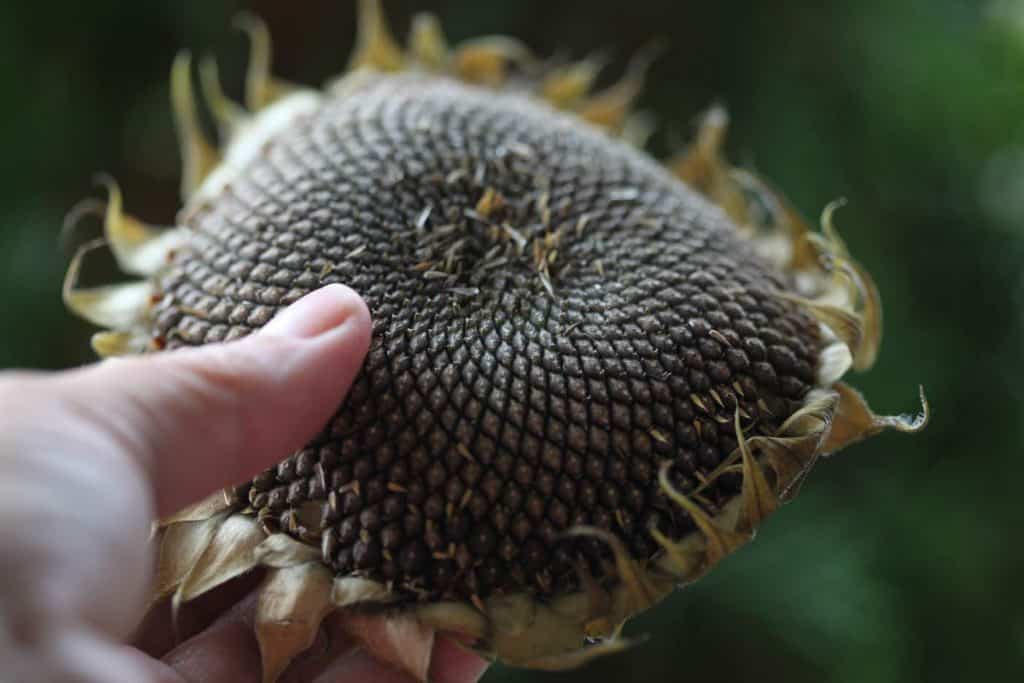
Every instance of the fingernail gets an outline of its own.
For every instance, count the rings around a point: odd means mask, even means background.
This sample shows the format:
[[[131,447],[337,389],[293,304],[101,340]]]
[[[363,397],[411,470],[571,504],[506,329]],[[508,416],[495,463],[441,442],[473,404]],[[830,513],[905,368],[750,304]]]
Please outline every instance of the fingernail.
[[[263,328],[261,334],[265,334],[305,339],[311,339],[342,325],[358,304],[358,296],[353,290],[341,285],[333,284],[312,292],[293,304],[277,315]]]

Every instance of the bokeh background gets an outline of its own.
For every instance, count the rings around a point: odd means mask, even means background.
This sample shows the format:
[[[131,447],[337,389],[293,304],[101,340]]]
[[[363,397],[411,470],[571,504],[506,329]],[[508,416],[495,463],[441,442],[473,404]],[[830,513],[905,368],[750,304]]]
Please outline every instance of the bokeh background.
[[[1014,681],[1024,677],[1024,490],[1022,271],[1024,260],[1024,4],[1015,0],[872,0],[769,3],[756,0],[507,0],[391,0],[387,4],[397,32],[405,33],[412,12],[429,9],[441,14],[451,40],[502,32],[526,38],[539,52],[584,56],[597,48],[609,49],[611,79],[633,52],[657,38],[669,45],[654,68],[642,106],[657,115],[660,126],[649,147],[661,155],[678,148],[693,132],[696,115],[712,101],[723,101],[733,114],[730,155],[772,179],[811,218],[836,196],[850,199],[837,222],[852,249],[875,275],[885,300],[886,336],[878,366],[855,381],[882,411],[914,411],[918,384],[924,384],[934,407],[934,421],[922,436],[885,435],[846,452],[816,469],[800,498],[771,519],[754,542],[705,578],[630,625],[631,634],[652,634],[645,645],[565,675],[494,669],[487,681],[760,681]],[[0,3],[0,367],[63,368],[89,361],[88,328],[63,311],[58,290],[69,253],[58,237],[65,213],[82,197],[99,196],[89,178],[98,170],[114,173],[125,189],[129,210],[152,222],[171,223],[177,203],[178,160],[167,99],[167,72],[174,53],[183,46],[220,55],[229,91],[239,93],[245,40],[230,29],[230,16],[244,6],[258,11],[273,25],[278,73],[299,82],[320,83],[345,65],[354,34],[352,0],[176,1],[54,0]],[[99,221],[87,219],[70,237],[72,245],[99,234]]]

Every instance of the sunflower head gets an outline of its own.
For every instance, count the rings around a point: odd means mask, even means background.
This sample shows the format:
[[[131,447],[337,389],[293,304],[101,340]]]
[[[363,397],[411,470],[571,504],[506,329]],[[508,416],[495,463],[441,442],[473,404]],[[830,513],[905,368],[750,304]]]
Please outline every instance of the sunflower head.
[[[826,209],[820,233],[812,233],[781,196],[753,174],[731,167],[719,153],[728,121],[722,108],[709,110],[691,147],[663,164],[640,151],[646,119],[631,112],[650,57],[640,55],[616,85],[593,92],[601,62],[558,63],[540,60],[514,38],[486,38],[449,48],[434,17],[417,17],[406,47],[393,40],[376,1],[362,1],[358,47],[346,74],[319,91],[272,78],[268,31],[251,16],[240,21],[253,43],[245,108],[223,96],[212,61],[200,65],[202,92],[221,129],[216,145],[201,129],[187,53],[172,68],[172,96],[183,151],[185,205],[174,228],[154,228],[124,213],[118,187],[110,180],[105,242],[136,283],[88,289],[75,285],[82,251],[69,269],[64,296],[70,308],[106,329],[92,340],[99,354],[145,353],[235,339],[260,328],[280,309],[321,285],[343,281],[364,295],[374,315],[374,339],[366,364],[336,416],[312,442],[253,480],[160,522],[155,602],[170,597],[175,608],[244,573],[265,567],[256,627],[268,682],[311,643],[324,615],[339,609],[376,652],[424,678],[434,632],[458,632],[478,651],[513,664],[541,668],[567,667],[626,645],[618,634],[625,620],[698,577],[751,537],[761,522],[796,491],[817,458],[886,428],[916,432],[928,416],[878,417],[841,376],[872,366],[881,336],[880,298],[867,272],[848,254]]]

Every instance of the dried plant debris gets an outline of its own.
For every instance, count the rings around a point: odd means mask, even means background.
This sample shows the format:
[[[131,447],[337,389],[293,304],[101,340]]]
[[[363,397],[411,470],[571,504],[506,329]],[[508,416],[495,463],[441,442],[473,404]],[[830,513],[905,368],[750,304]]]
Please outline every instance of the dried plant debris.
[[[720,155],[728,119],[717,106],[708,113],[691,148],[662,165],[629,143],[633,107],[649,59],[644,55],[609,90],[592,92],[601,59],[550,67],[513,38],[486,38],[450,48],[433,16],[417,17],[405,48],[391,35],[377,1],[363,0],[358,47],[348,71],[321,92],[280,81],[270,74],[270,34],[255,17],[241,18],[253,44],[245,108],[224,97],[212,61],[201,64],[202,88],[221,137],[210,141],[199,124],[189,55],[174,63],[171,89],[185,165],[179,226],[156,229],[124,213],[117,185],[109,179],[104,238],[123,269],[142,281],[89,289],[77,287],[78,264],[97,244],[87,245],[70,267],[64,293],[68,307],[103,328],[93,343],[101,356],[151,352],[236,339],[256,330],[292,301],[327,283],[344,282],[366,297],[375,318],[373,347],[350,395],[317,439],[249,482],[160,523],[155,601],[170,598],[177,607],[256,567],[266,568],[256,627],[268,683],[311,643],[324,615],[339,609],[374,652],[424,679],[435,632],[457,632],[483,654],[520,666],[558,669],[622,648],[622,622],[699,576],[752,537],[759,524],[797,490],[816,458],[886,428],[916,432],[928,416],[879,418],[841,377],[872,365],[880,338],[881,301],[868,273],[849,255],[826,210],[821,234],[813,233],[780,196],[752,174],[732,168]]]

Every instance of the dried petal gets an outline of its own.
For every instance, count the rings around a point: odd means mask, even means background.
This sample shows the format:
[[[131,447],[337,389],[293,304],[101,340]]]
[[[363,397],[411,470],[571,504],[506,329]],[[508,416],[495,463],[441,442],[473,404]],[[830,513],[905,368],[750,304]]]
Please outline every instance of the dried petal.
[[[249,63],[246,77],[245,102],[250,112],[259,112],[294,92],[298,87],[274,77],[271,70],[273,48],[270,33],[264,21],[256,15],[249,12],[241,12],[235,17],[234,26],[248,35],[250,43]]]
[[[323,619],[331,609],[330,594],[333,578],[331,572],[319,564],[306,564],[283,569],[271,569],[260,589],[260,595],[257,608],[255,628],[263,665],[263,683],[274,683],[295,656],[306,650],[312,645]]]
[[[743,500],[737,531],[752,533],[763,520],[773,513],[779,505],[779,498],[767,480],[759,462],[755,458],[741,429],[739,412],[737,411],[734,422],[737,441],[742,456],[743,482],[741,495]]]
[[[861,393],[842,382],[836,384],[835,388],[839,395],[839,403],[828,438],[823,447],[824,452],[831,453],[885,430],[890,429],[906,433],[917,433],[926,426],[930,418],[930,406],[921,387],[920,394],[922,412],[915,416],[908,415],[880,416],[873,413]]]
[[[95,353],[101,358],[105,358],[139,354],[149,346],[149,339],[148,335],[136,332],[98,332],[91,337],[91,345]]]
[[[353,70],[365,67],[385,71],[392,71],[401,69],[404,63],[403,53],[393,37],[385,19],[379,0],[359,0],[359,29],[356,48],[350,61],[349,69]]]
[[[343,628],[354,637],[378,660],[391,663],[412,676],[418,681],[427,681],[435,637],[435,630],[425,625],[413,615],[409,614],[388,615],[390,616],[348,614],[342,621]]]
[[[578,108],[578,116],[594,125],[613,131],[619,131],[632,111],[633,106],[643,87],[648,71],[658,52],[658,48],[652,47],[638,53],[631,62],[626,73],[617,83],[585,100]]]
[[[737,548],[750,540],[750,535],[731,531],[721,526],[686,496],[674,488],[668,478],[669,462],[661,468],[659,475],[659,481],[662,491],[689,514],[705,538],[705,568],[712,567]]]
[[[157,553],[156,573],[151,601],[151,606],[177,590],[207,549],[218,529],[227,517],[229,513],[220,513],[200,521],[175,523],[161,529],[156,536]]]
[[[141,323],[148,308],[155,289],[153,282],[145,281],[83,289],[76,288],[82,261],[89,252],[103,246],[104,241],[95,241],[82,246],[75,255],[66,274],[62,292],[65,305],[81,317],[96,325],[122,331],[133,329]]]
[[[220,161],[220,155],[215,146],[207,137],[200,122],[193,89],[191,69],[192,61],[189,51],[182,51],[175,60],[172,70],[171,81],[171,97],[183,163],[183,171],[181,192],[183,198],[188,199],[197,189]]]
[[[381,583],[358,577],[346,577],[342,576],[335,579],[331,595],[331,601],[337,607],[346,607],[363,603],[374,603],[379,604],[393,599],[392,593]]]
[[[268,536],[254,551],[256,560],[263,566],[278,568],[287,568],[309,563],[319,562],[321,554],[320,549],[311,545],[300,542],[285,534],[280,533]]]
[[[150,226],[123,212],[123,198],[119,187],[112,177],[101,175],[98,180],[108,189],[108,199],[104,227],[106,239],[110,246],[121,269],[128,273],[143,276],[153,275],[166,265],[169,254],[184,244],[187,236],[185,230],[179,228],[167,229]]]
[[[417,65],[430,69],[439,71],[447,67],[449,59],[449,49],[439,20],[433,13],[419,13],[413,19],[409,49],[410,55]]]
[[[180,586],[175,597],[176,602],[186,602],[194,599],[224,583],[256,567],[258,563],[254,551],[265,537],[261,529],[251,518],[239,515],[231,515],[219,526],[207,547],[195,563]]]

